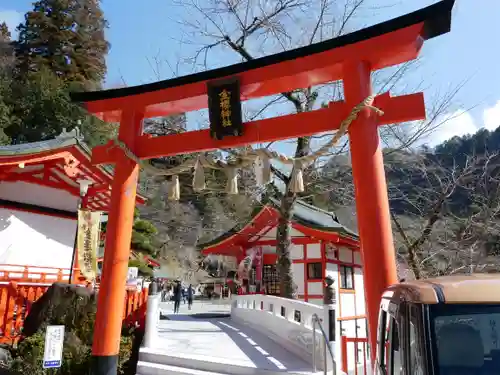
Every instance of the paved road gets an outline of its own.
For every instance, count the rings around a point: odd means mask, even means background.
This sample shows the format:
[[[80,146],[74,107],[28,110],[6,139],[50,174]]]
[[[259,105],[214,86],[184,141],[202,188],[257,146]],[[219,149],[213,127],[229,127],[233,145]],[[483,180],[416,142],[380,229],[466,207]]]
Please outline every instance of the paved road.
[[[230,305],[231,301],[227,299],[225,300],[194,300],[191,311],[188,308],[188,303],[184,304],[181,300],[181,302],[179,313],[181,315],[204,314],[229,314],[231,309]],[[164,302],[160,304],[161,314],[165,316],[173,314],[174,304],[173,302]]]
[[[173,302],[161,303],[162,315],[169,317],[158,322],[158,336],[151,347],[141,349],[142,353],[150,352],[168,358],[161,363],[171,363],[175,358],[187,361],[185,366],[195,369],[227,374],[253,374],[260,370],[271,374],[282,373],[311,374],[311,365],[286,350],[266,336],[245,325],[237,324],[226,315],[230,313],[230,301],[197,301],[190,310],[182,303],[179,314],[173,314]]]

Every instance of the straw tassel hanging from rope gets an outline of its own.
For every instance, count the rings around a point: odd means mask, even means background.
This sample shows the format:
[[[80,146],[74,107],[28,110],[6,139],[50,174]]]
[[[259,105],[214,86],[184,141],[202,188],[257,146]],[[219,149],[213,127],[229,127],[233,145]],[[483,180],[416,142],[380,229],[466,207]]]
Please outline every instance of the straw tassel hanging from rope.
[[[289,187],[290,192],[295,193],[299,193],[304,191],[303,170],[304,166],[300,160],[295,160],[291,176]]]
[[[259,152],[257,157],[254,163],[254,167],[257,185],[258,186],[262,186],[270,183],[272,178],[271,177],[271,163],[269,155],[265,152]]]
[[[238,194],[238,169],[233,167],[229,167],[225,170],[227,178],[226,193],[234,195]]]
[[[199,157],[196,162],[194,167],[193,182],[193,189],[195,192],[199,192],[203,191],[206,187],[206,184],[204,170],[204,169],[201,161]]]
[[[171,180],[168,184],[167,186],[168,192],[168,200],[173,201],[178,201],[180,198],[180,191],[179,176],[177,175],[172,175]]]

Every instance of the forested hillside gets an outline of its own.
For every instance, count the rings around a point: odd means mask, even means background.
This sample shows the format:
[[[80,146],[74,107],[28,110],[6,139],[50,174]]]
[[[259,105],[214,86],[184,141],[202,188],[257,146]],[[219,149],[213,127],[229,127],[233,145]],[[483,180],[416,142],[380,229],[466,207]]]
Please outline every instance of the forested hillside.
[[[453,138],[433,149],[423,148],[417,151],[385,149],[384,155],[394,235],[403,271],[402,276],[406,277],[404,270],[407,266],[419,276],[467,272],[496,271],[499,265],[500,215],[500,156],[500,128],[492,132],[480,130],[474,135]],[[315,190],[321,191],[312,198],[319,206],[338,211],[340,219],[355,227],[354,196],[349,159],[345,155],[333,157],[322,170]]]

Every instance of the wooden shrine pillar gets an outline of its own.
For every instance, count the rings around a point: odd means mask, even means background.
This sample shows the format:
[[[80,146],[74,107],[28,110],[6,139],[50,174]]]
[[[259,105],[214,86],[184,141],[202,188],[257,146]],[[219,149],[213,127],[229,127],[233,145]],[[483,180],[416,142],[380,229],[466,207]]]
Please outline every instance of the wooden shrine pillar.
[[[112,185],[110,209],[108,219],[102,275],[98,296],[97,310],[92,351],[92,374],[99,375],[116,375],[124,309],[124,302],[126,294],[126,283],[136,196],[139,168],[138,164],[126,156],[121,150],[116,157],[115,171]],[[122,110],[118,139],[124,143],[129,148],[133,151],[136,137],[142,134],[142,125],[143,113],[131,110]]]
[[[349,135],[353,177],[355,189],[356,208],[364,272],[364,283],[372,364],[375,359],[379,308],[384,289],[397,282],[396,261],[391,226],[387,188],[383,160],[382,150],[380,144],[376,115],[372,110],[364,109],[349,128]],[[353,107],[372,94],[371,81],[371,70],[369,64],[361,62],[353,62],[344,64],[344,88],[345,100],[348,107]]]

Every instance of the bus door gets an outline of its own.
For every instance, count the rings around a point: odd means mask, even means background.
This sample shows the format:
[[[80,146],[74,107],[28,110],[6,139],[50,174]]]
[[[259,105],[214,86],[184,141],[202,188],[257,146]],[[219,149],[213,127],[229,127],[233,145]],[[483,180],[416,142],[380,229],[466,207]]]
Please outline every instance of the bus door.
[[[405,331],[403,322],[406,320],[406,304],[402,302],[399,306],[389,299],[383,298],[381,304],[379,316],[379,323],[377,337],[377,358],[375,364],[375,375],[399,375],[408,374],[405,370],[405,364],[403,352],[404,346],[404,337]]]

